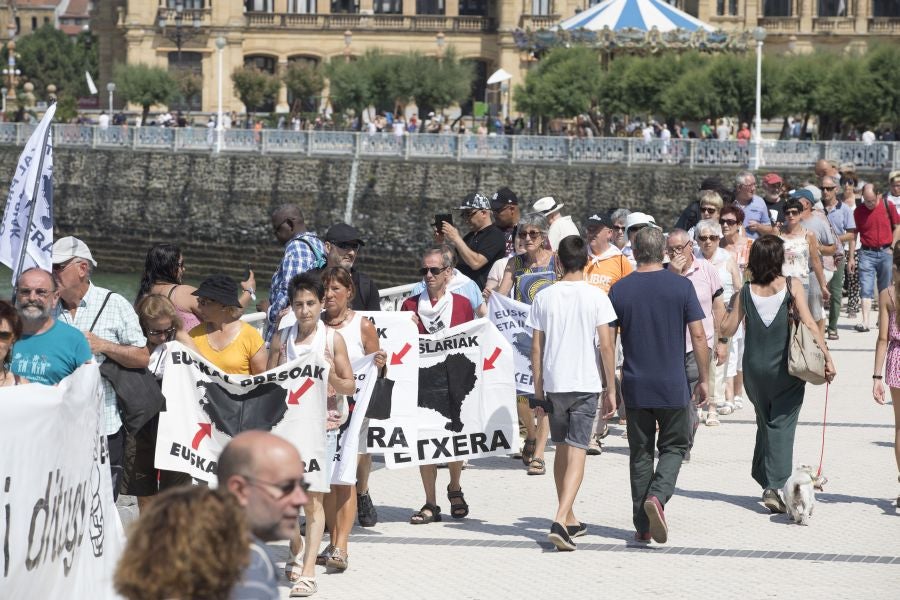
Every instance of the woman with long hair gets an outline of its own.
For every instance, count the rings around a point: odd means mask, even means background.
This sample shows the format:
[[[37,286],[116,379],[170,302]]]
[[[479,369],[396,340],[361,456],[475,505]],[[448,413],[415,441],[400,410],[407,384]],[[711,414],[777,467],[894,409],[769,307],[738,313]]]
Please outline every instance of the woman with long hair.
[[[810,289],[810,278],[815,277],[823,295],[827,295],[827,282],[825,278],[823,263],[816,233],[803,226],[802,215],[805,207],[797,197],[790,197],[784,202],[784,213],[785,223],[779,236],[784,240],[784,252],[785,262],[782,270],[786,276],[793,276],[799,280],[808,294]],[[821,298],[815,305],[809,307],[815,321],[823,319],[823,308]]]
[[[148,250],[139,288],[135,302],[137,304],[147,294],[161,294],[172,302],[179,314],[183,330],[188,331],[200,323],[201,317],[197,296],[193,293],[197,290],[192,286],[184,284],[185,262],[180,247],[174,244],[162,243],[154,245]],[[251,294],[255,293],[255,278],[251,270],[248,279],[240,283],[242,291],[239,297],[240,306],[244,308],[251,302]]]
[[[892,402],[894,417],[894,448],[896,465],[900,473],[900,323],[898,323],[898,311],[897,300],[900,296],[900,241],[893,248],[893,284],[879,293],[879,334],[876,347],[873,375],[873,397],[878,404],[885,404],[885,395],[884,384],[887,384]],[[896,500],[896,505],[900,509],[900,494]]]
[[[12,348],[16,341],[21,338],[23,327],[22,322],[15,307],[5,300],[0,300],[0,387],[13,386],[28,382],[23,378],[11,372]]]
[[[812,334],[825,356],[825,372],[828,382],[834,378],[836,371],[823,337],[807,306],[807,295],[799,279],[781,274],[785,259],[785,242],[777,236],[765,235],[755,241],[751,248],[748,267],[751,278],[733,298],[733,309],[721,324],[719,336],[731,337],[743,321],[745,329],[744,378],[748,397],[756,409],[757,433],[752,465],[752,476],[763,488],[762,502],[772,513],[785,513],[786,508],[779,492],[793,471],[792,454],[796,427],[805,392],[805,381],[788,373],[788,342],[790,335],[790,307]]]
[[[845,267],[845,274],[844,285],[846,289],[847,307],[847,317],[855,318],[860,309],[861,299],[860,294],[861,290],[858,272],[854,254],[854,263],[851,267],[849,259]],[[841,202],[853,212],[861,201],[857,190],[858,180],[855,176],[849,175],[842,178],[841,184],[842,188]],[[859,250],[859,239],[851,241],[847,244],[858,244],[854,250]]]

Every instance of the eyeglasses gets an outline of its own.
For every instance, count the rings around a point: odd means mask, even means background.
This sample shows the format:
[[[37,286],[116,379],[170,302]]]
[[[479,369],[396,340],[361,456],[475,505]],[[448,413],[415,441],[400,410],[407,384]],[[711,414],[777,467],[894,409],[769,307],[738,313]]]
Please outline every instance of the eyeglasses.
[[[735,219],[720,219],[719,221],[720,225],[724,225],[733,226],[737,224],[737,220]]]
[[[18,296],[25,298],[30,297],[33,293],[42,299],[48,298],[52,294],[54,293],[54,290],[49,290],[41,288],[34,289],[26,288],[17,288],[16,292]]]
[[[436,267],[423,267],[419,269],[419,274],[424,278],[429,272],[432,276],[436,276],[445,271],[449,267],[444,267],[440,268]]]
[[[829,192],[835,191],[837,188],[837,186],[826,186],[828,187],[824,187],[820,188],[824,191]]]
[[[470,219],[480,211],[474,210],[469,210],[461,213],[461,217],[465,220],[469,220]]]
[[[53,272],[61,272],[65,270],[68,266],[74,263],[76,259],[73,258],[65,262],[57,264],[53,264],[52,267]]]
[[[747,183],[741,184],[741,187],[749,189],[752,188],[756,188],[757,185],[756,182],[750,182],[752,183]]]
[[[7,342],[11,341],[14,337],[14,333],[10,331],[0,331],[0,341],[5,342]]]
[[[252,485],[262,484],[266,486],[270,486],[280,491],[282,495],[272,498],[277,501],[283,499],[299,488],[305,493],[310,489],[310,484],[302,479],[292,479],[283,483],[274,483],[265,481],[252,477],[244,475],[244,478]]]
[[[529,238],[533,240],[537,239],[543,235],[543,232],[539,231],[518,231],[518,237],[523,240]]]
[[[791,209],[789,210],[785,210],[784,212],[785,216],[799,216],[799,215],[801,211],[795,209]]]
[[[716,213],[718,209],[714,207],[706,206],[700,208],[700,212],[703,213],[707,213],[711,214]]]
[[[155,337],[163,335],[167,338],[176,332],[177,328],[175,326],[162,330],[148,330],[147,335],[151,337]]]
[[[674,246],[666,250],[667,254],[672,255],[680,253],[691,245],[691,241],[679,246]]]
[[[358,242],[348,241],[350,242],[334,242],[333,244],[337,247],[343,250],[351,251],[358,251],[360,247],[360,243]]]
[[[719,240],[719,236],[717,235],[710,235],[706,236],[700,235],[698,236],[697,237],[698,241],[705,242],[711,241],[715,241]]]

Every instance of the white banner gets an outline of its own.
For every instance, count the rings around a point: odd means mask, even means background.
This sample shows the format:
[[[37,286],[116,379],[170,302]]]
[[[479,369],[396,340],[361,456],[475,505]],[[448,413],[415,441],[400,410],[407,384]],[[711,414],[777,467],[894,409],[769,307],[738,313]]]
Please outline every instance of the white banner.
[[[113,572],[124,545],[122,526],[113,500],[106,439],[102,432],[102,401],[98,393],[100,378],[98,364],[89,364],[81,367],[57,386],[35,384],[0,388],[0,539],[3,547],[0,553],[0,598],[116,598],[112,585]]]
[[[523,394],[534,394],[533,373],[531,363],[531,351],[533,332],[526,324],[530,311],[531,306],[496,293],[491,293],[488,305],[488,317],[512,347],[516,391]]]
[[[356,472],[361,439],[365,440],[365,433],[362,429],[377,373],[373,354],[353,361],[352,368],[356,382],[356,391],[353,398],[348,400],[350,411],[350,419],[340,428],[336,452],[332,458],[333,462],[331,484],[356,485]]]
[[[284,438],[296,446],[305,463],[305,479],[314,491],[328,492],[330,487],[324,476],[327,381],[330,368],[325,358],[317,358],[310,350],[297,359],[259,375],[237,375],[220,373],[215,366],[177,342],[170,342],[164,370],[162,390],[166,400],[166,410],[160,414],[155,460],[156,468],[188,473],[198,479],[215,485],[218,455],[231,438],[241,431],[253,429],[270,431]]]
[[[370,420],[366,439],[366,452],[370,454],[379,454],[384,453],[389,444],[397,443],[397,439],[392,442],[390,438],[409,439],[415,439],[417,435],[417,402],[419,379],[419,356],[417,350],[419,342],[418,328],[412,319],[413,313],[405,311],[360,311],[363,316],[371,321],[376,329],[381,349],[387,353],[387,377],[395,382],[392,398],[391,415],[392,425],[390,429],[384,428],[385,420]]]
[[[53,166],[52,145],[52,134],[49,130],[56,108],[55,102],[48,109],[37,127],[28,140],[19,158],[15,172],[12,176],[3,219],[0,225],[0,261],[11,269],[13,287],[18,279],[18,268],[23,242],[27,238],[25,258],[22,269],[26,270],[36,266],[51,272],[51,250],[53,242],[53,193],[52,170]],[[28,223],[32,204],[36,202],[32,222]],[[39,187],[35,195],[35,184],[40,177]],[[41,162],[42,151],[44,155]]]
[[[419,383],[414,400],[417,406],[416,438],[407,438],[394,418],[381,423],[380,439],[386,440],[385,463],[388,468],[395,468],[509,454],[513,442],[517,441],[518,432],[512,351],[509,344],[489,320],[479,319],[446,330],[437,334],[418,337]],[[410,401],[410,390],[394,388],[394,400]],[[370,439],[377,426],[370,422]]]

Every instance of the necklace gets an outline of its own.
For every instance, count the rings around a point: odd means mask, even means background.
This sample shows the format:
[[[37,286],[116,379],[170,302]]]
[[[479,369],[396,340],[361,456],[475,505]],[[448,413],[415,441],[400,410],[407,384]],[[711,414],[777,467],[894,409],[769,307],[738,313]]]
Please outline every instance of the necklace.
[[[346,308],[343,314],[343,318],[336,322],[333,319],[330,323],[328,319],[323,319],[326,325],[333,328],[339,327],[341,325],[350,317],[352,311]]]

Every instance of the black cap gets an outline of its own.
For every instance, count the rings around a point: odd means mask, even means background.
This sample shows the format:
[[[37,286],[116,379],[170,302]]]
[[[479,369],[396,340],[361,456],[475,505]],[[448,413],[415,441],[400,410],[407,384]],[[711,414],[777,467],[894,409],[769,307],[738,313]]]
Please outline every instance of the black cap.
[[[591,226],[610,227],[611,225],[608,215],[603,215],[596,213],[587,218],[587,226]]]
[[[724,188],[724,185],[719,177],[714,176],[705,178],[701,181],[699,189],[700,191],[709,190],[718,191]]]
[[[359,231],[350,225],[343,223],[338,223],[329,228],[325,236],[325,241],[333,243],[339,243],[355,241],[359,243],[362,247],[365,245]]]
[[[492,210],[499,210],[508,205],[518,205],[519,201],[515,193],[507,187],[502,187],[493,194],[490,202]]]
[[[239,284],[234,279],[222,274],[208,276],[192,294],[198,297],[211,299],[225,306],[241,307],[238,299],[240,294]]]

